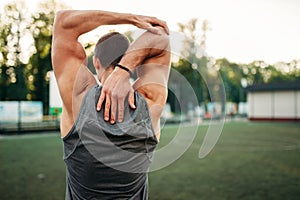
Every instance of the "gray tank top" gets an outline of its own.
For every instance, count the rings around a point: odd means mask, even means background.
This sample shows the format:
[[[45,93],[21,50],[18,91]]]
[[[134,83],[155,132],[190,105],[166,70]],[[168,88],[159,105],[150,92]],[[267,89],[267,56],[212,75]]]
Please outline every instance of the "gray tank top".
[[[86,95],[83,100],[78,117],[69,133],[63,138],[64,150],[64,160],[66,164],[66,200],[85,200],[89,199],[98,200],[104,200],[108,199],[119,200],[127,199],[134,200],[143,200],[148,198],[148,179],[147,172],[153,158],[153,152],[157,144],[157,140],[154,133],[147,103],[141,95],[135,92],[135,110],[130,109],[126,99],[124,121],[113,125],[103,120],[103,109],[98,113],[95,108],[101,91],[101,86],[94,86]]]

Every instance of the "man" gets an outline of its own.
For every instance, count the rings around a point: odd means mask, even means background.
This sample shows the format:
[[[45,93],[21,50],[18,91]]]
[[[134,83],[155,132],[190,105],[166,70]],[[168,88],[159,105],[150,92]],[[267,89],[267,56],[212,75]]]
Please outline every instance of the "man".
[[[152,153],[160,136],[159,119],[166,101],[167,93],[167,83],[169,74],[170,60],[168,29],[166,23],[154,17],[103,11],[60,11],[56,17],[54,25],[52,51],[52,63],[63,105],[63,110],[61,120],[61,136],[64,142],[64,158],[67,168],[67,188],[66,199],[147,199],[147,171],[152,158]],[[125,37],[118,33],[111,33],[104,36],[99,40],[95,48],[93,63],[97,73],[97,77],[103,86],[98,86],[94,77],[86,66],[87,57],[83,46],[78,42],[78,38],[83,34],[95,29],[102,25],[112,25],[114,24],[131,24],[146,30],[143,34],[130,45]],[[131,72],[137,67],[137,79],[131,87],[129,80]]]

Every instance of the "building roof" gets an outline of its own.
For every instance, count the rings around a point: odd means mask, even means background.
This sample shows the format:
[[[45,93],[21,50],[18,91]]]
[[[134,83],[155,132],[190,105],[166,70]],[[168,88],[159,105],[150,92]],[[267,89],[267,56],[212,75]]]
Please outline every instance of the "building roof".
[[[255,84],[247,87],[246,90],[249,92],[269,91],[275,91],[292,90],[300,90],[300,80],[298,80],[294,81],[280,82],[265,84]]]

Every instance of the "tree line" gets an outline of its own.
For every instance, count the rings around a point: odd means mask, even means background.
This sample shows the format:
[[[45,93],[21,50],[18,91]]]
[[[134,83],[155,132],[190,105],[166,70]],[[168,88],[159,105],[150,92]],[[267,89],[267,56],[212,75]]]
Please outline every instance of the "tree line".
[[[54,0],[48,0],[39,4],[39,10],[33,13],[28,11],[25,4],[21,1],[8,4],[4,7],[4,12],[0,13],[0,79],[0,101],[24,100],[33,101],[39,101],[43,102],[44,109],[44,114],[49,114],[49,85],[50,71],[52,70],[51,59],[51,47],[53,23],[56,11],[68,7]],[[172,69],[170,77],[168,102],[170,103],[173,111],[176,110],[176,101],[180,101],[180,97],[176,97],[174,91],[179,90],[180,84],[177,80],[176,76],[173,72],[177,72],[183,76],[188,81],[196,96],[198,102],[192,102],[194,105],[212,101],[210,91],[218,91],[220,84],[224,85],[226,96],[226,101],[237,102],[242,102],[246,101],[245,86],[253,84],[295,80],[300,79],[300,60],[293,60],[289,63],[281,62],[272,65],[268,64],[263,61],[255,61],[245,64],[231,62],[225,58],[216,59],[198,52],[205,52],[206,44],[206,35],[209,29],[209,24],[207,20],[203,20],[201,29],[201,38],[197,37],[199,30],[197,26],[197,19],[192,19],[187,23],[178,23],[179,32],[183,33],[185,38],[182,49],[178,60],[172,62]],[[86,44],[86,48],[91,48],[94,44]],[[187,99],[183,106],[187,107],[189,99]],[[221,82],[215,80],[218,75]],[[181,97],[185,95],[183,90]],[[130,33],[125,33],[130,37]]]
[[[4,8],[4,12],[0,13],[0,41],[1,45],[0,64],[0,100],[5,101],[18,100],[39,101],[43,102],[43,106],[44,114],[48,114],[49,110],[49,84],[50,72],[52,68],[51,61],[51,53],[52,27],[56,11],[60,9],[66,8],[66,6],[57,2],[54,0],[49,0],[38,4],[39,8],[37,12],[31,13],[26,7],[25,3],[21,1],[17,1],[12,3],[7,4]]]

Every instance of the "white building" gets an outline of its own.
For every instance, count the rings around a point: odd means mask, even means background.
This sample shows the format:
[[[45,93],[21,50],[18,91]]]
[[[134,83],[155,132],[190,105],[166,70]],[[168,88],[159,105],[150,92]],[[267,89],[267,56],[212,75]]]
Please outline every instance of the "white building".
[[[254,85],[247,87],[248,114],[248,120],[260,120],[283,121],[300,121],[300,81],[299,81],[277,83],[267,84]]]

